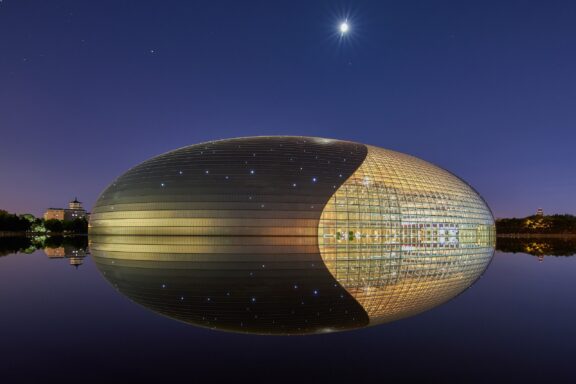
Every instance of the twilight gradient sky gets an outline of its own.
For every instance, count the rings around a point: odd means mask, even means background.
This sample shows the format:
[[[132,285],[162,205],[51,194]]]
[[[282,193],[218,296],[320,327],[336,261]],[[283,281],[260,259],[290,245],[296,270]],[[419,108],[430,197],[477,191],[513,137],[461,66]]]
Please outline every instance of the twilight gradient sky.
[[[497,216],[526,216],[542,206],[546,213],[576,213],[576,1],[410,1],[311,1],[307,0],[207,1],[50,1],[0,0],[0,208],[20,213],[29,212],[39,215],[49,206],[63,206],[76,195],[90,209],[102,190],[116,177],[139,162],[172,149],[212,139],[254,135],[308,135],[353,140],[413,154],[452,171],[472,184],[485,198]],[[347,17],[351,25],[350,35],[340,40],[337,24]]]

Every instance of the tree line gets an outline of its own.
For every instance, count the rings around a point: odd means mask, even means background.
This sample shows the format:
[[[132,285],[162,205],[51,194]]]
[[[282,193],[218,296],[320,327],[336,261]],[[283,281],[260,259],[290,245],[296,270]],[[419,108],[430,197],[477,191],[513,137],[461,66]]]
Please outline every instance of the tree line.
[[[0,231],[11,232],[57,233],[83,234],[87,233],[88,227],[88,221],[84,218],[77,218],[70,221],[53,219],[45,220],[41,218],[37,218],[30,214],[17,215],[0,209]]]
[[[12,214],[4,210],[0,210],[0,231],[8,231],[21,232],[30,230],[31,226],[31,222],[26,218],[22,215]]]
[[[496,220],[496,230],[498,234],[576,234],[576,216],[568,214],[540,216],[536,215],[530,216],[523,218],[505,218]]]

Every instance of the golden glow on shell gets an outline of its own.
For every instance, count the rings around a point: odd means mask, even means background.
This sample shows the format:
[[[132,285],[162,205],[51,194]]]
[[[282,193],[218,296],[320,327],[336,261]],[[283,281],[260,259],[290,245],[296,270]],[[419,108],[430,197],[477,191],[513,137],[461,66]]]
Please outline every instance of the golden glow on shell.
[[[491,259],[495,242],[495,233],[493,217],[484,201],[470,186],[452,174],[427,162],[408,155],[367,145],[368,151],[366,159],[329,200],[322,213],[318,230],[318,240],[322,259],[333,276],[367,311],[371,324],[387,322],[422,312],[452,298],[471,285],[484,271]]]

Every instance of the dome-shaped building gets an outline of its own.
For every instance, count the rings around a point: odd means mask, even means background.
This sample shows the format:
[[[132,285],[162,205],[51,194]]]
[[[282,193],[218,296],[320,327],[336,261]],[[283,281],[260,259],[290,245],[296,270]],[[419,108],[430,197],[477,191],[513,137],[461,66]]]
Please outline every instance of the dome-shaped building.
[[[99,266],[121,291],[141,303],[169,316],[200,325],[230,330],[263,333],[305,333],[356,328],[391,321],[421,312],[448,300],[470,286],[483,272],[491,260],[495,239],[493,217],[484,200],[466,183],[449,172],[415,157],[389,150],[351,142],[319,138],[278,136],[229,139],[188,146],[153,158],[131,169],[112,183],[97,200],[90,221],[91,249]],[[178,277],[177,292],[166,289],[174,272]]]

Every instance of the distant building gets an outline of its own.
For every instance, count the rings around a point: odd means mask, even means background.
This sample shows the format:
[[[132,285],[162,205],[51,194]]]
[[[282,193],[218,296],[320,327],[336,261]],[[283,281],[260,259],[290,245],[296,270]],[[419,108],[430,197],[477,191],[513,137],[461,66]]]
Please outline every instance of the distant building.
[[[538,216],[543,216],[544,214],[543,210],[542,208],[538,208],[536,214]]]
[[[82,207],[82,203],[75,198],[73,201],[69,202],[69,208],[49,208],[44,214],[44,219],[47,220],[53,219],[70,221],[74,220],[78,218],[84,218],[88,219],[88,214],[84,208]]]
[[[64,209],[56,208],[49,208],[44,214],[44,219],[46,220],[55,219],[60,220],[64,220]]]

